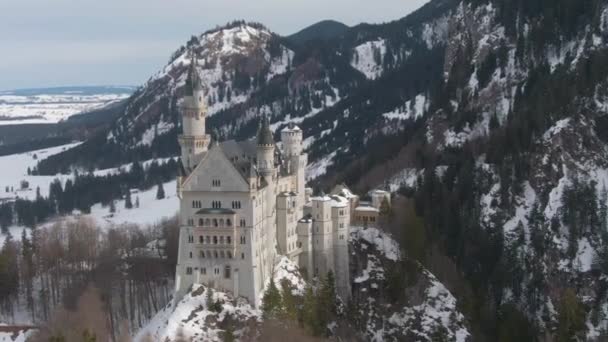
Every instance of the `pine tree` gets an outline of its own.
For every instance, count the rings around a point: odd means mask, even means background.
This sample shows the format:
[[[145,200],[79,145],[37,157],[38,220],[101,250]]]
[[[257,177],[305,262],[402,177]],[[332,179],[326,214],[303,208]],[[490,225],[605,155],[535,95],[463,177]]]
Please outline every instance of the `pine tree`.
[[[266,291],[262,300],[262,311],[265,319],[271,319],[278,318],[282,311],[282,301],[281,294],[275,284],[273,279],[271,279],[268,289]]]
[[[125,208],[128,209],[132,209],[133,207],[132,201],[131,198],[131,193],[129,189],[127,189],[127,191],[125,199]]]
[[[282,292],[283,312],[283,317],[288,320],[296,321],[298,317],[298,311],[296,298],[293,293],[293,287],[289,281],[289,280],[283,278],[280,283]]]
[[[319,336],[322,332],[322,328],[319,323],[317,312],[317,301],[314,293],[312,287],[307,286],[305,291],[302,308],[302,320],[305,326],[311,334]]]
[[[563,294],[558,307],[558,321],[557,340],[561,342],[571,341],[575,340],[575,336],[585,328],[585,311],[582,305],[578,299],[574,290],[568,288]]]
[[[157,190],[156,199],[159,200],[163,199],[165,198],[165,194],[162,182],[159,182]]]

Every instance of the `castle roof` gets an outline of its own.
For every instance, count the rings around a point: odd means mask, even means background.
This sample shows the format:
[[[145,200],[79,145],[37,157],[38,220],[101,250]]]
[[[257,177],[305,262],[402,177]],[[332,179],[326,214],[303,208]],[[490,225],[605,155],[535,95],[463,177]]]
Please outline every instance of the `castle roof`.
[[[283,132],[297,132],[302,130],[298,127],[298,126],[293,123],[289,123],[282,131]]]
[[[257,136],[257,144],[260,145],[273,145],[274,143],[274,139],[272,131],[271,132],[269,121],[267,116],[264,116],[262,123],[258,131]]]
[[[198,65],[194,52],[191,55],[191,62],[189,68],[185,86],[185,96],[193,96],[194,92],[202,89],[202,82],[199,75],[198,70]]]

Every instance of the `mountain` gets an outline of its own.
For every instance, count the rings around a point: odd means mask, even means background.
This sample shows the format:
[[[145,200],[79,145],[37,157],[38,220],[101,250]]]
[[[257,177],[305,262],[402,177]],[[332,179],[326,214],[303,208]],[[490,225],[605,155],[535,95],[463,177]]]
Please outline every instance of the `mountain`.
[[[508,1],[497,0],[434,0],[406,17],[387,24],[354,26],[330,43],[317,39],[300,47],[258,25],[238,22],[196,37],[175,53],[168,65],[131,97],[124,113],[108,131],[77,147],[39,163],[39,172],[53,174],[66,164],[94,167],[119,165],[133,159],[177,155],[176,136],[180,128],[176,108],[187,65],[186,47],[195,50],[209,87],[210,129],[217,139],[252,137],[259,117],[268,114],[276,131],[292,121],[303,129],[312,163],[307,174],[317,188],[326,190],[343,181],[360,193],[384,186],[414,202],[422,223],[417,225],[389,224],[384,228],[397,237],[407,253],[438,279],[460,303],[460,310],[470,325],[471,340],[577,340],[602,341],[608,332],[608,233],[607,184],[608,180],[608,67],[608,2],[604,0],[579,1],[564,0]]]
[[[312,40],[321,40],[325,41],[337,38],[347,32],[349,28],[348,26],[340,22],[333,20],[323,20],[286,37],[291,42],[298,45],[302,45]]]

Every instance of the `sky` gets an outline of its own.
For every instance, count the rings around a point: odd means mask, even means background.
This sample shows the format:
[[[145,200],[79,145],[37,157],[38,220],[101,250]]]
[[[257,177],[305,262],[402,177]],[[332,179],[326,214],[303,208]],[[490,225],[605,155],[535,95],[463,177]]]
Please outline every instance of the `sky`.
[[[140,85],[167,62],[171,53],[186,42],[190,36],[237,19],[260,22],[278,34],[288,35],[320,20],[333,19],[349,25],[354,25],[362,22],[379,23],[401,18],[424,4],[429,0],[220,0],[213,1],[204,0],[0,0],[0,90],[39,87],[78,85]]]

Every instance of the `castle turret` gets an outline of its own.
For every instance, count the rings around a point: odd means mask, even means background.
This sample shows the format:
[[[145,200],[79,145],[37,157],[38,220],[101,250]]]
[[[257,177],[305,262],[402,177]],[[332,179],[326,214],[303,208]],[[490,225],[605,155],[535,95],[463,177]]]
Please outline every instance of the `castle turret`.
[[[274,161],[275,145],[273,135],[270,129],[268,118],[265,116],[262,121],[262,123],[258,131],[257,138],[257,164],[260,175],[267,177],[272,176],[274,169]]]
[[[182,154],[181,160],[185,170],[188,174],[199,163],[203,155],[208,149],[210,142],[210,136],[206,134],[206,130],[205,126],[207,111],[204,92],[198,70],[197,62],[194,54],[192,54],[191,61],[186,82],[184,89],[184,97],[180,105],[183,133],[179,138],[179,142]]]

